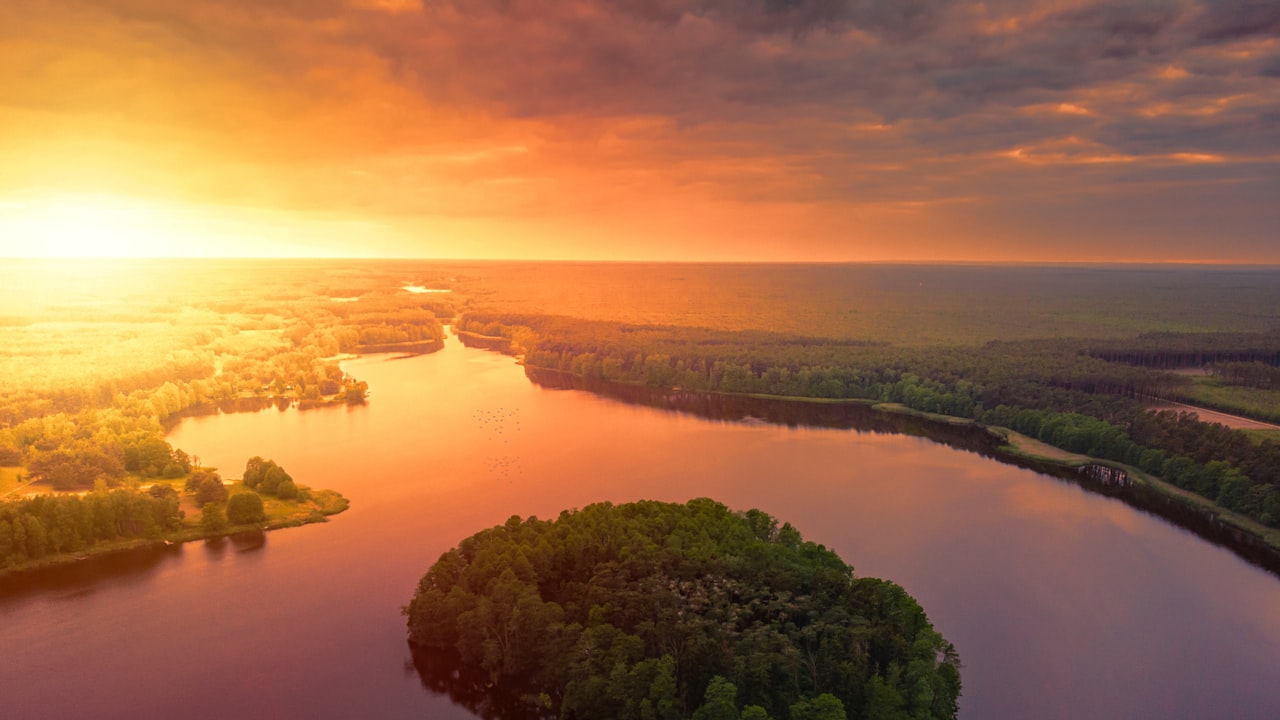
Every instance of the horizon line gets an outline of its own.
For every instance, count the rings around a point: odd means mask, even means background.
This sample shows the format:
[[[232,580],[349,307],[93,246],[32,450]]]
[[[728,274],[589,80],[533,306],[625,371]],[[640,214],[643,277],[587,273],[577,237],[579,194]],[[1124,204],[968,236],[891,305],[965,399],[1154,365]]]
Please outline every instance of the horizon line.
[[[511,258],[472,257],[291,255],[249,256],[198,256],[188,255],[116,256],[110,255],[90,256],[0,255],[0,261],[79,262],[216,261],[254,262],[303,261],[408,262],[470,263],[602,264],[721,265],[866,265],[974,266],[1074,267],[1137,266],[1241,268],[1280,268],[1280,261],[1253,261],[1198,259],[1126,259],[1122,260],[1010,259],[959,260],[953,259],[878,259],[874,260],[802,259],[757,259],[743,260],[721,259],[663,259],[543,258],[533,257]]]

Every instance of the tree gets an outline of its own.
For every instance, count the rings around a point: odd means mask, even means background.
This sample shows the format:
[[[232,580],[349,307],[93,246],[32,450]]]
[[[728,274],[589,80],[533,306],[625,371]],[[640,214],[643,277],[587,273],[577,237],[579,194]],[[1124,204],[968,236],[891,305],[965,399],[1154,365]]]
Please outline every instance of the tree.
[[[226,529],[228,523],[226,515],[221,505],[213,503],[207,503],[202,506],[202,510],[201,525],[204,530],[211,532],[220,532]]]
[[[28,558],[37,559],[44,556],[48,549],[48,538],[46,528],[37,516],[30,514],[22,515],[25,528],[26,550]]]
[[[8,518],[0,516],[0,567],[4,567],[16,554],[13,530],[13,526]]]
[[[205,469],[196,469],[186,480],[184,486],[187,492],[196,492],[205,479],[211,476],[220,479],[220,475],[213,471]]]
[[[295,483],[290,479],[284,479],[277,485],[275,494],[280,498],[286,500],[292,500],[298,498],[299,491]]]
[[[879,675],[874,675],[866,687],[866,704],[865,717],[869,720],[909,720],[902,695]]]
[[[0,446],[0,466],[8,467],[11,466],[18,466],[22,464],[22,453],[18,448],[9,446]]]
[[[292,484],[292,479],[284,469],[269,460],[269,465],[265,471],[259,488],[261,492],[270,495],[274,495],[278,494],[280,485],[288,480]]]
[[[228,493],[226,488],[219,477],[212,474],[203,479],[196,490],[195,495],[195,501],[197,505],[203,506],[210,503],[224,503],[227,499]]]
[[[176,498],[178,493],[172,486],[168,485],[157,484],[149,488],[147,492],[153,498],[159,499],[170,498]]]
[[[245,486],[251,488],[256,488],[261,482],[269,462],[260,456],[254,456],[247,461],[242,481]]]
[[[344,401],[349,404],[360,404],[365,402],[368,386],[366,382],[361,381],[352,384],[348,386],[343,395]]]
[[[717,675],[713,677],[708,685],[704,698],[704,704],[693,713],[692,720],[740,720],[736,707],[737,689],[735,685],[722,676]]]
[[[843,703],[832,694],[825,693],[815,698],[807,698],[791,706],[790,711],[791,720],[846,720],[847,716]]]
[[[257,493],[249,492],[241,492],[233,495],[228,499],[226,513],[228,521],[233,525],[240,525],[259,522],[265,519],[264,505],[262,499]]]

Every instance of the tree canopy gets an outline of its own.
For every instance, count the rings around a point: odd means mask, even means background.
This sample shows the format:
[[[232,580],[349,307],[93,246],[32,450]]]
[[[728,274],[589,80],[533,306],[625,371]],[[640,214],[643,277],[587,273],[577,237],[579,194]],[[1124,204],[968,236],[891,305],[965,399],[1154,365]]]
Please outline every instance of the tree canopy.
[[[562,513],[555,522],[513,517],[504,524],[475,534],[444,554],[423,577],[406,611],[411,645],[455,654],[463,668],[483,674],[501,691],[533,699],[562,717],[582,719],[772,718],[858,718],[955,718],[960,690],[959,660],[955,649],[934,630],[919,605],[900,587],[888,581],[855,577],[852,568],[823,546],[804,541],[795,529],[758,510],[735,512],[705,497],[681,504],[644,501],[621,505],[604,503]]]

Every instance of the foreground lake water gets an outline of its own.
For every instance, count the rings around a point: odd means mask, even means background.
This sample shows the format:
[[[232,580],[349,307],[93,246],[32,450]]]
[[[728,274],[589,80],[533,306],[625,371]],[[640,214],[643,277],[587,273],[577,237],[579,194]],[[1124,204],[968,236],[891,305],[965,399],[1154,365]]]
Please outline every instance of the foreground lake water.
[[[255,453],[275,459],[306,485],[338,489],[352,500],[351,509],[326,524],[111,558],[0,584],[0,704],[11,718],[471,718],[472,714],[424,688],[411,661],[400,610],[428,565],[459,539],[514,515],[553,517],[562,509],[608,500],[715,498],[738,510],[758,506],[839,552],[861,574],[892,578],[916,597],[964,660],[963,718],[1280,718],[1280,579],[1159,519],[1069,483],[916,437],[712,420],[618,402],[580,391],[540,389],[508,357],[462,347],[452,338],[441,353],[405,359],[366,357],[346,366],[374,391],[368,406],[189,418],[173,431],[171,442],[235,477]]]

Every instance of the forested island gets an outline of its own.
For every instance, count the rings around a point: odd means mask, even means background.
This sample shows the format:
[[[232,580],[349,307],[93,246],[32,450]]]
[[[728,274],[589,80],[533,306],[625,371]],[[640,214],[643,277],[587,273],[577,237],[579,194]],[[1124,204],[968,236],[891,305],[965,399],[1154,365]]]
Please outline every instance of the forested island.
[[[955,718],[961,686],[958,652],[932,627],[920,606],[899,586],[881,579],[859,578],[833,551],[803,539],[797,530],[759,510],[738,512],[702,497],[683,504],[644,501],[620,505],[602,503],[563,513],[554,521],[513,517],[505,524],[477,533],[442,555],[421,580],[406,612],[410,643],[422,652],[435,651],[424,663],[452,663],[462,670],[436,673],[447,692],[492,711],[499,695],[516,701],[504,706],[505,715],[603,720],[753,719],[804,720]]]

